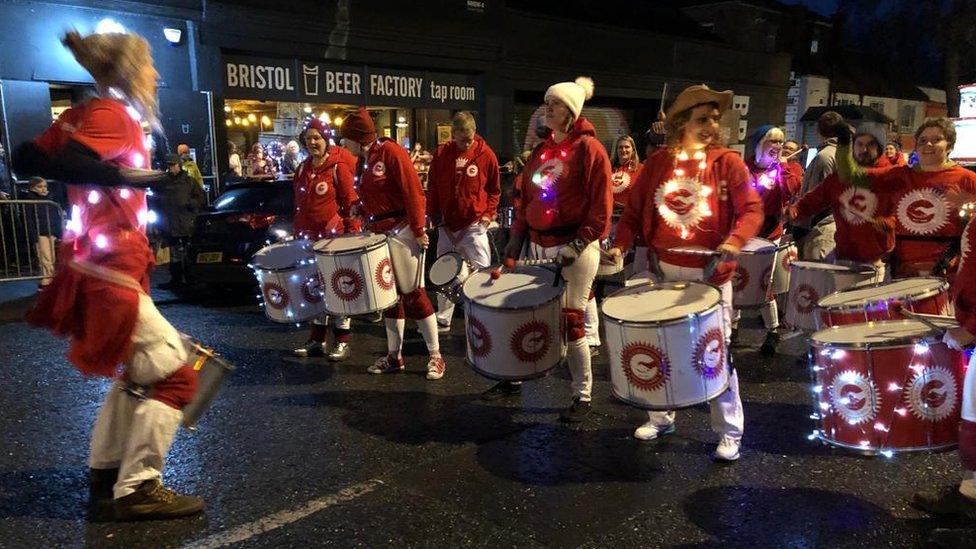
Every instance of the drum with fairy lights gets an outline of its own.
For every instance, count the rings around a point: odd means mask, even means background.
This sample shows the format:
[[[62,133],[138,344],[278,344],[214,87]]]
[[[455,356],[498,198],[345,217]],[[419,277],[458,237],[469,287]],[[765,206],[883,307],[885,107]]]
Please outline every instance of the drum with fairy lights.
[[[951,349],[941,342],[941,333],[916,320],[890,320],[886,321],[836,326],[812,334],[810,357],[815,379],[813,391],[819,425],[813,436],[835,446],[866,452],[888,455],[896,451],[937,451],[951,448],[957,444],[965,361],[963,353]],[[935,321],[947,328],[955,325],[950,319]]]
[[[604,301],[601,314],[605,330],[605,342],[609,355],[611,384],[613,395],[627,404],[649,410],[671,410],[696,405],[713,399],[725,391],[729,382],[729,358],[721,293],[716,287],[705,283],[691,281],[656,283],[648,281],[633,284],[610,295]]]
[[[536,266],[522,266],[506,271],[496,279],[492,278],[490,269],[484,269],[471,274],[463,284],[467,346],[466,359],[475,371],[488,378],[498,380],[525,380],[544,376],[561,362],[566,354],[561,327],[563,282],[552,270]]]
[[[906,310],[918,313],[946,316],[952,316],[954,312],[948,284],[944,279],[933,277],[911,278],[901,279],[886,283],[857,284],[850,288],[828,295],[818,302],[820,322],[823,327],[892,319],[905,318],[893,309],[892,304],[899,303]]]
[[[366,314],[384,310],[396,304],[397,300],[396,278],[386,235],[367,233],[354,233],[317,241],[314,246],[315,256],[322,282],[325,310],[332,314],[346,316]]]
[[[259,250],[254,256],[250,265],[254,272],[261,290],[266,317],[275,322],[294,323],[308,321],[325,312],[318,270],[316,266],[311,241],[299,239],[267,246]]]
[[[784,323],[795,329],[812,331],[818,329],[817,304],[821,298],[838,290],[845,289],[855,284],[876,278],[877,270],[870,266],[858,265],[840,265],[828,263],[807,261],[796,261],[791,264],[790,287]]]
[[[751,238],[742,248],[737,260],[737,265],[731,282],[733,291],[733,305],[737,308],[747,308],[758,307],[770,302],[773,297],[771,286],[775,261],[777,254],[777,246],[771,241],[760,238]]]

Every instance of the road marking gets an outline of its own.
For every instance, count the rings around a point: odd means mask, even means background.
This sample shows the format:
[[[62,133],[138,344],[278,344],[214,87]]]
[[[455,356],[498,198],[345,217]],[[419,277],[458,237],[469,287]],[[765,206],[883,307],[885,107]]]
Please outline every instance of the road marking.
[[[348,487],[334,494],[308,502],[300,507],[271,514],[259,519],[183,546],[187,549],[209,549],[221,547],[244,541],[253,537],[293,523],[334,505],[352,500],[371,492],[384,483],[376,478],[362,483]]]

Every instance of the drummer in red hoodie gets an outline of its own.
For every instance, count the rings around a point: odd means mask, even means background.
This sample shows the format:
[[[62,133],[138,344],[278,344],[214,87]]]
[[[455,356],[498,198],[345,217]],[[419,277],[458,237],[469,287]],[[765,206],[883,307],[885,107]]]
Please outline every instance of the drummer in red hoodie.
[[[959,455],[962,467],[962,480],[960,484],[949,486],[937,491],[927,491],[916,493],[913,498],[913,505],[934,515],[955,515],[973,524],[976,519],[976,353],[972,353],[963,384],[960,428],[959,433]],[[970,221],[966,227],[960,242],[961,253],[958,271],[951,288],[956,320],[959,325],[946,331],[943,340],[951,349],[962,350],[976,344],[976,283],[976,254],[972,248],[976,243],[976,223]],[[976,537],[976,528],[971,527],[967,529],[934,530],[931,540],[941,547],[965,547],[964,542],[972,542]],[[968,193],[959,193],[963,197],[950,197],[951,202],[972,204],[976,197]]]
[[[433,307],[422,285],[423,251],[429,246],[429,238],[426,233],[425,198],[418,175],[406,151],[394,141],[387,138],[377,138],[375,125],[368,111],[361,107],[356,113],[348,116],[342,126],[342,145],[358,157],[366,159],[358,190],[363,211],[366,216],[366,229],[375,233],[388,233],[391,257],[399,299],[398,304],[384,312],[389,353],[375,362],[367,371],[374,374],[402,372],[405,367],[402,351],[406,315],[415,320],[430,354],[427,366],[427,380],[441,379],[445,372],[445,362],[440,353],[437,327]]]
[[[876,281],[884,281],[886,269],[885,259],[894,246],[895,240],[892,217],[886,202],[879,201],[879,196],[869,189],[850,186],[841,181],[837,173],[833,173],[824,180],[822,184],[809,191],[786,211],[790,221],[815,215],[830,209],[834,219],[835,230],[833,260],[871,266],[877,270]],[[858,131],[853,139],[853,156],[856,163],[861,167],[875,173],[879,170],[881,152],[879,142],[873,134],[867,131]]]
[[[314,241],[360,230],[359,221],[351,216],[353,204],[359,200],[354,188],[356,159],[347,149],[328,143],[329,129],[321,120],[313,118],[298,138],[310,155],[296,168],[294,180],[295,211],[293,225],[296,238],[305,238]],[[294,355],[302,357],[323,356],[329,317],[324,314],[312,321],[309,339],[305,345],[294,350]],[[334,347],[328,354],[328,359],[333,362],[342,361],[349,356],[350,321],[348,317],[334,316],[333,320]]]
[[[545,123],[551,131],[550,136],[535,148],[525,166],[520,200],[504,254],[507,258],[556,259],[563,265],[561,274],[566,283],[563,299],[563,317],[568,342],[567,359],[572,379],[573,400],[571,406],[561,413],[560,420],[568,422],[581,422],[590,413],[592,382],[591,358],[585,335],[584,312],[600,261],[600,240],[609,234],[612,206],[610,158],[596,137],[593,125],[580,115],[584,102],[593,95],[593,81],[586,77],[550,86],[545,95]],[[502,382],[498,387],[514,387]]]
[[[952,277],[959,250],[959,242],[963,228],[957,207],[947,197],[954,193],[976,194],[976,175],[948,158],[957,138],[953,123],[949,119],[941,118],[923,122],[915,132],[919,162],[915,167],[900,166],[880,171],[866,170],[855,163],[851,153],[851,138],[849,130],[839,138],[837,156],[837,172],[841,180],[872,191],[888,204],[895,217],[893,226],[896,236],[893,260],[895,277],[927,276],[931,275]]]
[[[501,192],[499,169],[496,156],[481,136],[477,135],[475,119],[470,113],[461,111],[452,118],[452,141],[439,147],[429,168],[427,196],[427,213],[439,228],[437,255],[456,251],[474,268],[485,268],[491,263],[491,256],[487,231],[488,225],[494,220]],[[438,293],[437,323],[439,331],[449,331],[455,304]]]
[[[763,205],[759,196],[749,183],[748,171],[740,156],[719,144],[719,121],[722,113],[731,107],[733,91],[716,92],[703,85],[695,85],[684,90],[666,112],[667,147],[656,152],[646,160],[618,226],[611,254],[619,255],[633,244],[637,233],[642,233],[649,246],[649,263],[658,277],[667,280],[704,280],[719,286],[723,297],[727,342],[731,331],[731,278],[735,268],[735,259],[743,245],[759,231],[763,221]],[[738,459],[744,421],[736,371],[730,374],[729,389],[710,403],[713,430],[721,437],[714,455],[716,459],[731,461]],[[675,412],[649,412],[649,420],[634,432],[635,439],[648,440],[674,432]],[[698,247],[719,252],[721,261],[710,276],[705,271],[710,261],[708,257],[671,252],[671,247]]]
[[[801,185],[803,173],[798,164],[785,161],[781,158],[785,136],[781,128],[770,125],[760,126],[754,136],[754,154],[745,161],[749,172],[751,185],[759,194],[763,202],[764,218],[758,237],[769,240],[778,246],[784,233],[784,210],[799,190]],[[761,348],[763,354],[771,355],[775,353],[779,340],[777,329],[779,325],[777,304],[775,299],[771,299],[760,311],[767,333]],[[733,320],[733,334],[736,332],[739,313],[736,309]]]

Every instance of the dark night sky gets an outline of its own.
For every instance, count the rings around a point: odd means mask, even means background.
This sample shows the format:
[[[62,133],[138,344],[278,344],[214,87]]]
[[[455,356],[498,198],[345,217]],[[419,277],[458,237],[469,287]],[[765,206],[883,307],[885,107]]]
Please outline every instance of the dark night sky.
[[[835,12],[838,6],[838,0],[779,0],[783,3],[788,4],[803,4],[813,11],[825,16],[830,16]]]

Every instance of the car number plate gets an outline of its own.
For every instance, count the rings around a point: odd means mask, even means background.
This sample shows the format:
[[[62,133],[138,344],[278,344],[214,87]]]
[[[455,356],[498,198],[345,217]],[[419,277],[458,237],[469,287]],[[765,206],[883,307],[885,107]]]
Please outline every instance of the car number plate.
[[[223,253],[221,252],[205,252],[197,254],[196,263],[219,263],[222,261]]]

